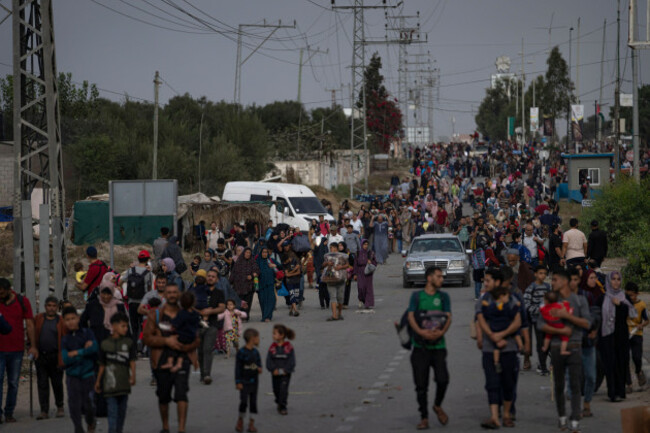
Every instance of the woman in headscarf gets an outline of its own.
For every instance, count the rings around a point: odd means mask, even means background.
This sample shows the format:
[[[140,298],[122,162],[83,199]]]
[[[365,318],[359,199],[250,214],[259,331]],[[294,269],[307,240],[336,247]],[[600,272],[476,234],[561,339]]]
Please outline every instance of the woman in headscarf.
[[[203,269],[207,272],[215,266],[215,263],[212,251],[210,250],[206,250],[203,255],[203,257],[199,265],[199,269]]]
[[[241,255],[244,250],[244,247],[240,245],[237,245],[235,249],[235,254],[233,257],[233,261],[236,262]]]
[[[593,415],[590,409],[590,404],[596,388],[597,378],[597,364],[600,369],[600,383],[604,376],[600,360],[597,363],[596,347],[598,334],[601,324],[601,299],[604,294],[604,290],[602,285],[598,279],[596,272],[592,269],[588,269],[582,274],[579,294],[583,295],[589,304],[591,319],[591,326],[589,330],[584,332],[582,347],[582,356],[584,381],[583,394],[584,396],[582,417],[591,417]]]
[[[262,313],[262,321],[267,322],[271,322],[276,303],[275,286],[275,273],[277,266],[270,257],[270,253],[268,248],[264,247],[256,258],[256,262],[259,269],[259,276],[258,297]]]
[[[377,260],[375,259],[375,255],[369,248],[369,241],[364,239],[361,244],[361,248],[354,261],[354,271],[357,281],[358,291],[359,309],[374,309],[374,289],[373,282],[374,272],[368,275],[365,274],[365,269],[368,264],[377,265]]]
[[[183,258],[181,249],[178,244],[178,240],[177,236],[171,236],[162,254],[161,258],[171,258],[175,265],[175,269],[180,275],[188,268]]]
[[[612,402],[616,402],[626,398],[626,372],[629,366],[629,338],[627,322],[628,317],[635,318],[637,313],[633,305],[622,290],[622,280],[621,273],[613,270],[607,277],[605,294],[601,298],[602,324],[600,330],[599,350],[602,359],[608,390],[608,396]]]
[[[378,215],[376,221],[374,215],[370,225],[373,230],[374,236],[374,249],[378,263],[382,264],[388,259],[388,230],[389,224],[384,219],[383,215]]]
[[[180,291],[184,291],[184,286],[183,281],[181,277],[175,269],[175,264],[173,258],[168,257],[161,260],[161,267],[167,278],[168,283],[173,283],[178,286]]]
[[[254,279],[259,276],[260,271],[257,264],[252,256],[252,250],[247,247],[235,262],[231,273],[230,280],[237,294],[247,305],[244,310],[249,318],[254,291]]]
[[[96,292],[99,293],[102,289],[106,287],[112,290],[113,295],[116,299],[121,301],[123,300],[123,296],[120,288],[117,284],[118,278],[117,274],[109,271],[105,273],[99,286]]]

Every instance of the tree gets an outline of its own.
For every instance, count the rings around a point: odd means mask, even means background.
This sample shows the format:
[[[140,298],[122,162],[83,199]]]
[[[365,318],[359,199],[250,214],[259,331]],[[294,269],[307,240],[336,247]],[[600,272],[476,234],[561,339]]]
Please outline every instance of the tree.
[[[486,94],[479,107],[475,120],[479,132],[493,140],[506,140],[508,136],[508,117],[514,117],[516,112],[515,101],[513,97],[508,95],[507,87],[514,89],[517,84],[514,80],[509,82],[504,80],[497,80],[495,87],[486,89]]]
[[[547,70],[545,76],[544,85],[538,92],[541,90],[540,99],[539,97],[542,114],[556,119],[559,117],[566,117],[569,113],[569,104],[576,99],[573,95],[574,85],[570,78],[567,64],[560,52],[557,46],[552,49],[547,60]]]
[[[373,143],[377,148],[383,152],[388,152],[392,139],[398,134],[402,127],[402,114],[395,99],[390,99],[388,92],[383,84],[384,78],[379,72],[382,66],[381,57],[375,52],[364,72],[366,108],[366,124],[368,133],[372,136]],[[363,94],[360,94],[357,106],[362,108],[363,102]]]

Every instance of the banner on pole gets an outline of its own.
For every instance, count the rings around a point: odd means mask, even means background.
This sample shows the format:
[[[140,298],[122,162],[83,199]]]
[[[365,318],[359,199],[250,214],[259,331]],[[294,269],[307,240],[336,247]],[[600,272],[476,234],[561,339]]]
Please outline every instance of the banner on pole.
[[[531,107],[530,110],[530,132],[536,132],[539,128],[539,108],[537,107]]]
[[[583,141],[583,132],[584,110],[584,105],[571,105],[571,118],[572,136],[574,141],[579,142]]]
[[[508,117],[508,136],[510,137],[514,137],[515,133],[515,117]]]
[[[619,98],[620,106],[623,107],[632,107],[633,105],[633,94],[621,93],[619,94]]]
[[[552,137],[554,134],[554,118],[550,117],[545,117],[544,119],[543,130],[544,128],[544,133],[543,135],[547,137]]]

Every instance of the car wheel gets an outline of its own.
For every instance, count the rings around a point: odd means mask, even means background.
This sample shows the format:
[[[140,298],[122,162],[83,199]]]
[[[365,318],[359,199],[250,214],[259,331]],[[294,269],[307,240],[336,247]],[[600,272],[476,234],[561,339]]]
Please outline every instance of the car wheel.
[[[406,278],[406,277],[403,276],[403,288],[409,288],[413,287],[413,283],[408,281]]]

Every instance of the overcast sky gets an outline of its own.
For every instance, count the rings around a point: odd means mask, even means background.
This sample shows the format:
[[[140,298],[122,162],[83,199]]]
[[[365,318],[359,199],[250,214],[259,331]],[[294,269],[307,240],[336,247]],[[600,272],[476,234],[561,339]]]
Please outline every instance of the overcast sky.
[[[332,94],[326,90],[344,86],[345,91],[336,93],[340,104],[349,106],[352,18],[348,11],[331,12],[329,0],[53,0],[58,70],[72,73],[75,81],[87,80],[98,85],[104,97],[120,101],[123,94],[153,100],[153,71],[158,70],[165,82],[161,89],[162,103],[177,93],[189,92],[192,96],[231,101],[234,87],[237,25],[267,22],[297,23],[297,29],[279,29],[266,44],[242,66],[242,103],[259,104],[297,98],[299,49],[308,45],[329,53],[315,55],[303,69],[302,99],[308,109],[329,105]],[[389,15],[420,13],[421,31],[428,34],[428,43],[409,46],[409,53],[430,52],[440,70],[440,100],[434,113],[435,135],[450,136],[453,116],[456,121],[456,132],[468,133],[474,130],[474,113],[495,70],[496,57],[503,55],[511,57],[513,73],[521,71],[521,40],[523,36],[527,84],[534,75],[545,72],[546,51],[549,41],[547,28],[554,13],[552,44],[559,45],[567,60],[569,51],[569,26],[574,26],[573,79],[576,80],[577,44],[577,19],[581,17],[579,93],[587,116],[593,114],[593,102],[599,96],[602,29],[607,18],[604,77],[604,103],[613,104],[616,45],[616,0],[454,0],[404,0],[403,7],[389,10]],[[397,71],[398,47],[372,45],[367,51],[380,51],[388,90],[397,97]],[[621,0],[621,69],[624,73],[622,90],[631,92],[631,65],[625,42],[627,37],[627,0]],[[7,20],[0,28],[0,76],[11,72],[11,21]],[[384,38],[386,21],[382,10],[366,10],[366,39]],[[246,29],[255,35],[244,35],[243,59],[268,33],[268,29]],[[226,32],[219,35],[173,7],[171,3],[200,18],[213,29]],[[641,53],[641,83],[648,79],[648,55]],[[353,0],[336,0],[337,6],[351,5]],[[380,0],[366,0],[366,4],[380,4]],[[0,0],[1,5],[10,5],[10,0]]]

